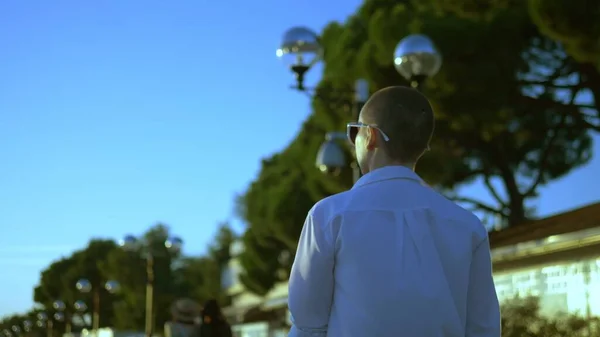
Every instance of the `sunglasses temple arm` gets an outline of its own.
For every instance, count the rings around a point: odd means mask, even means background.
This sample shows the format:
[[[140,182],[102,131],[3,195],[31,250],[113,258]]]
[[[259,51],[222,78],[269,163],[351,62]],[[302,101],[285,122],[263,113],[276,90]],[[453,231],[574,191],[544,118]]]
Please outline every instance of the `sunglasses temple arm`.
[[[347,138],[347,136],[345,132],[330,132],[326,134],[325,138],[327,141],[342,140],[346,140]]]

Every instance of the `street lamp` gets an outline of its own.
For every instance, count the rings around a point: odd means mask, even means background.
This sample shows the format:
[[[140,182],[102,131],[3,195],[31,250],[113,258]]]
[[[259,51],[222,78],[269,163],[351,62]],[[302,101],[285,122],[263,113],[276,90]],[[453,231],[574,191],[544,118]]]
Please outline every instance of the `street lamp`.
[[[346,156],[342,148],[338,145],[336,141],[346,139],[346,134],[339,132],[331,132],[326,134],[325,142],[319,148],[316,159],[316,167],[323,172],[334,174],[338,174],[340,170],[347,166]]]
[[[316,33],[308,28],[304,27],[294,27],[285,32],[281,45],[276,51],[276,55],[280,58],[291,56],[293,60],[289,66],[291,71],[295,74],[296,84],[293,88],[302,91],[307,90],[304,86],[304,76],[310,68],[320,60],[322,52],[318,37]]]
[[[443,59],[434,44],[426,35],[414,34],[406,37],[399,42],[395,51],[393,61],[396,69],[404,78],[410,82],[412,87],[419,88],[420,84],[427,78],[435,75],[440,69]],[[286,57],[292,57],[295,61],[291,64],[290,68],[295,75],[297,84],[293,88],[302,91],[306,91],[303,81],[307,71],[322,58],[323,51],[316,33],[305,27],[294,27],[285,32],[281,45],[276,51],[276,55],[281,58]],[[337,132],[331,132],[326,135],[325,141],[319,149],[316,160],[316,167],[324,172],[339,173],[342,168],[346,167],[347,163],[344,152],[338,141],[346,138],[345,133]],[[364,104],[368,99],[369,93],[368,82],[362,78],[356,81],[355,92],[354,120],[356,120]],[[351,165],[354,173],[354,182],[360,177],[360,169],[354,160]]]
[[[319,148],[316,159],[316,167],[323,172],[328,173],[338,174],[343,168],[347,166],[346,154],[340,143],[349,141],[345,132],[328,132],[325,137],[325,141]],[[354,97],[354,119],[357,119],[360,112],[365,103],[368,99],[369,95],[369,88],[368,83],[365,79],[360,79],[355,82]],[[356,160],[352,160],[351,165],[353,172],[353,181],[356,182],[360,177],[360,169]]]
[[[82,313],[86,311],[87,310],[87,306],[85,302],[80,300],[79,300],[74,303],[74,307],[77,312]]]
[[[145,333],[147,337],[151,337],[153,333],[153,318],[154,272],[154,253],[148,242],[139,241],[134,235],[128,235],[118,242],[123,249],[133,252],[139,252],[141,248],[142,255],[146,261],[146,272],[147,276],[146,289],[146,306],[145,329]],[[178,237],[173,237],[165,240],[164,245],[168,250],[170,252],[176,253],[180,251],[184,241]]]
[[[442,57],[430,38],[421,34],[414,34],[406,37],[399,42],[394,53],[394,64],[397,71],[407,80],[411,83],[411,86],[418,89],[424,80],[435,75],[440,70],[442,63]]]
[[[93,311],[92,316],[92,327],[93,331],[98,331],[100,323],[100,291],[103,289],[98,285],[93,285],[88,279],[82,278],[75,285],[76,289],[83,293],[88,293],[92,292]],[[118,281],[110,280],[104,283],[103,288],[109,293],[113,294],[117,292],[120,287]],[[85,311],[87,307],[84,302],[78,300],[75,304],[75,309],[79,311]]]
[[[85,326],[86,322],[84,316],[85,313],[88,308],[86,303],[81,300],[77,300],[73,305],[75,312],[74,314],[70,315],[69,319],[69,323],[70,322],[77,326]],[[93,319],[93,314],[92,317]]]
[[[52,303],[52,308],[54,312],[49,318],[48,314],[45,312],[39,312],[37,315],[37,320],[36,325],[41,328],[45,326],[47,330],[47,337],[52,337],[53,331],[54,322],[60,322],[65,321],[65,317],[64,312],[66,310],[66,306],[64,302],[59,300],[57,300]]]

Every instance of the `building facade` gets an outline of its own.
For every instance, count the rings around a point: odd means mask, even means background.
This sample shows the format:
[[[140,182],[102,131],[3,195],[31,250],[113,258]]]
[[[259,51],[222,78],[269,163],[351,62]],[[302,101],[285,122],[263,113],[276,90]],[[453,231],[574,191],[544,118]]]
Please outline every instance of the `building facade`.
[[[553,315],[560,312],[578,314],[585,317],[600,316],[600,202],[575,210],[500,231],[490,233],[490,242],[492,249],[492,259],[494,266],[494,278],[499,299],[503,301],[516,297],[535,296],[539,298],[542,314]]]
[[[224,313],[231,325],[234,337],[286,337],[289,330],[289,322],[287,319],[287,283],[281,283],[276,285],[266,296],[262,297],[257,296],[246,290],[238,278],[241,271],[241,266],[239,261],[236,257],[243,252],[243,244],[238,240],[231,248],[231,259],[222,277],[223,282],[222,286],[231,298],[231,306],[224,309]]]

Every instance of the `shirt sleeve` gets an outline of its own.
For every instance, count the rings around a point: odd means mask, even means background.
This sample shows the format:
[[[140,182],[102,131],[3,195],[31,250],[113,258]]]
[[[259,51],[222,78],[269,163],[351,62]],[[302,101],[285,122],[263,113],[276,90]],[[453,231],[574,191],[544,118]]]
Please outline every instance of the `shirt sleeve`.
[[[467,302],[467,314],[466,337],[501,337],[501,321],[499,304],[492,276],[492,267],[489,241],[487,237],[476,247],[471,264],[469,286]]]
[[[295,258],[290,275],[288,304],[292,318],[292,327],[289,334],[290,337],[301,337],[308,336],[315,337],[326,336],[332,302],[334,282],[334,254],[331,240],[327,237],[322,220],[315,216],[314,208],[309,213],[304,224],[299,241]]]

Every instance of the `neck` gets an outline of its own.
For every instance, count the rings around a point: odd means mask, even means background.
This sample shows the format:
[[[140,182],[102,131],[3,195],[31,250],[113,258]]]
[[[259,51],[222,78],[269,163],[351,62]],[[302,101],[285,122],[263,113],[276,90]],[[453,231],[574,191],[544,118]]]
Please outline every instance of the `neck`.
[[[369,162],[369,172],[383,167],[390,166],[402,166],[408,168],[413,171],[415,170],[415,163],[409,163],[403,162],[389,158],[386,154],[381,151],[376,150]]]

